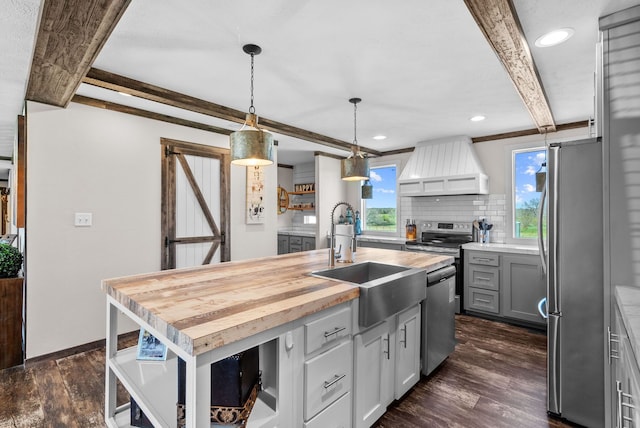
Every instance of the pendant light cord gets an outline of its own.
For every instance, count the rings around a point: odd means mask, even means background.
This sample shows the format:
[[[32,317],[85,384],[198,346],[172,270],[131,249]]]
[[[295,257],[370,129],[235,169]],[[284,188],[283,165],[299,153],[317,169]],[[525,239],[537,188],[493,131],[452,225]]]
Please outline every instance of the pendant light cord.
[[[358,145],[357,140],[357,113],[356,115],[357,107],[357,103],[354,103],[354,143],[356,146]]]
[[[250,53],[251,59],[251,74],[250,95],[250,105],[249,112],[253,114],[255,113],[254,100],[254,53]]]

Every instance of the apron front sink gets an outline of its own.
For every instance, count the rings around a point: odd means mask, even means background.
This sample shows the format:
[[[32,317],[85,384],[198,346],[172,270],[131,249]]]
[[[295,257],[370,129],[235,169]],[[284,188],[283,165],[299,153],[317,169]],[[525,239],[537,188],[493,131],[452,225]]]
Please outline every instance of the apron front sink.
[[[360,263],[313,272],[310,274],[313,276],[358,284],[360,289],[359,306],[359,325],[365,327],[371,326],[413,305],[418,303],[426,298],[426,271],[422,268],[414,268],[368,261]]]

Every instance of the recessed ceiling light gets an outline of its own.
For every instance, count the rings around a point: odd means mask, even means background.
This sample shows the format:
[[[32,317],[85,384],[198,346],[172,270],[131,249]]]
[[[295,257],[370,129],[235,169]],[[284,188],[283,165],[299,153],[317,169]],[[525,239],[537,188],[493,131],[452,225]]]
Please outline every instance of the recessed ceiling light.
[[[482,121],[486,119],[486,117],[482,115],[478,115],[471,117],[470,120],[476,122]]]
[[[377,135],[372,138],[375,140],[383,140],[387,138],[385,135]]]
[[[119,92],[117,93],[123,96],[129,97],[133,95],[127,93],[121,92]]]
[[[535,41],[535,45],[539,47],[547,47],[554,46],[558,44],[562,43],[570,38],[574,34],[574,30],[571,28],[561,28],[547,33],[541,36]]]

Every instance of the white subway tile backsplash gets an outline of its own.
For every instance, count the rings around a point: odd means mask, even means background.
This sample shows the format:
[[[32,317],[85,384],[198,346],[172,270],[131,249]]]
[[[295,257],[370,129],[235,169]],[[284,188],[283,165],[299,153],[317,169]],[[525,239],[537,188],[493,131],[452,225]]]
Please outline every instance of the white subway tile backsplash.
[[[506,217],[506,199],[504,194],[493,194],[489,195],[464,195],[429,197],[402,197],[400,203],[401,212],[403,221],[407,218],[422,220],[428,219],[457,221],[464,222],[471,222],[475,219],[485,219],[493,225],[491,238],[493,242],[503,243],[506,235],[505,231]]]

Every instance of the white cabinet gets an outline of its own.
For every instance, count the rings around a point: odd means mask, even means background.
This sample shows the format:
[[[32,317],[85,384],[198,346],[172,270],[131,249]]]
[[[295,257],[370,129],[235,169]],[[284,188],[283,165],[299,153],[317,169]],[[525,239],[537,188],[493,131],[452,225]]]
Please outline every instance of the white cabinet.
[[[351,307],[345,305],[330,309],[308,319],[304,324],[305,360],[303,367],[304,388],[303,397],[303,422],[295,426],[316,427],[341,427],[339,421],[349,421],[344,427],[350,426],[351,414],[351,393],[353,382],[353,364],[352,317]],[[328,425],[325,421],[332,421]]]
[[[354,428],[369,427],[385,413],[387,405],[393,400],[394,353],[390,330],[389,321],[385,321],[354,337],[355,378],[354,383],[355,392],[354,421]]]
[[[397,315],[398,324],[396,336],[395,386],[395,398],[399,399],[414,385],[420,380],[420,357],[421,321],[421,305],[417,305]]]
[[[626,330],[618,306],[614,304],[613,320],[609,336],[609,360],[612,385],[611,389],[612,417],[611,426],[617,428],[631,428],[640,426],[640,371]]]
[[[420,380],[420,346],[421,324],[421,308],[418,304],[354,336],[354,356],[355,366],[354,389],[354,428],[369,427],[384,414],[388,405],[395,399],[400,398]]]

